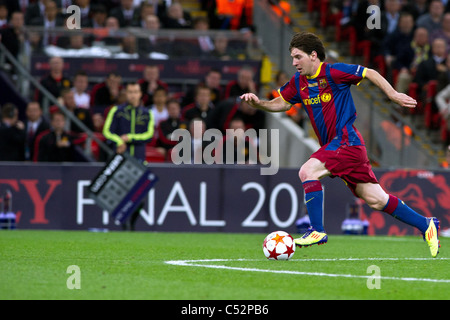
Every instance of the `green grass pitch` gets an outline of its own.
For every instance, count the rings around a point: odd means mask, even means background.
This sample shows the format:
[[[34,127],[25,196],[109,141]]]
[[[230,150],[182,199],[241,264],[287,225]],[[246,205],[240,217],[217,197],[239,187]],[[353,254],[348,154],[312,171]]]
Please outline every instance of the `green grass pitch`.
[[[0,232],[0,299],[142,299],[187,300],[313,299],[450,299],[450,256],[448,252],[450,241],[441,237],[442,246],[438,258],[432,260],[426,243],[419,237],[375,237],[330,235],[327,245],[297,249],[292,259],[288,261],[269,261],[263,256],[262,245],[265,234],[123,232],[96,233],[85,231],[45,231],[17,230]],[[69,289],[68,285],[79,284],[79,289]],[[78,271],[74,272],[68,266],[78,266]]]

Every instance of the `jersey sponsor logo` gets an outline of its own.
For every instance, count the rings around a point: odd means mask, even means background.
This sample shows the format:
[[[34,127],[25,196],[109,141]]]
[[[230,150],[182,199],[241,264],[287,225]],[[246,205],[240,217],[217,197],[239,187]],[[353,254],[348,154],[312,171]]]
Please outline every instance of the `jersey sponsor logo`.
[[[310,105],[317,105],[323,102],[326,103],[330,101],[332,97],[330,93],[324,93],[320,96],[319,96],[303,99],[303,104],[304,102],[305,106]]]

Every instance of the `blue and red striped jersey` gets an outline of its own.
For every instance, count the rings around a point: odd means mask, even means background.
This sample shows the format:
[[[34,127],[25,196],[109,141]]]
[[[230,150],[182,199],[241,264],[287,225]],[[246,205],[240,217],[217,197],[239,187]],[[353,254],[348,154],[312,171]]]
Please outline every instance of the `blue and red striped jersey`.
[[[341,144],[354,145],[364,145],[364,141],[361,135],[353,124],[357,117],[356,110],[350,90],[351,85],[359,85],[360,81],[364,78],[367,69],[363,66],[340,63],[331,64],[325,63],[321,63],[316,73],[312,76],[303,76],[298,72],[284,85],[279,90],[281,97],[287,102],[293,105],[301,102],[306,110],[318,139],[321,146],[330,143],[327,149],[337,149]]]

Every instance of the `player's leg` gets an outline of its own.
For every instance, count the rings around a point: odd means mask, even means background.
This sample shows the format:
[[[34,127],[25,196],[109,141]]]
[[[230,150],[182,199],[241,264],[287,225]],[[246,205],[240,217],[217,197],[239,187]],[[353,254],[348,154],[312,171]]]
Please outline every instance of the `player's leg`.
[[[439,227],[439,221],[435,218],[427,218],[419,214],[404,203],[403,201],[392,195],[388,195],[379,184],[371,183],[358,183],[354,192],[361,198],[373,209],[385,212],[397,219],[419,229],[430,247],[431,253],[434,258],[438,254],[439,242],[437,234]]]
[[[315,230],[322,232],[324,231],[323,222],[323,191],[322,186],[319,180],[324,177],[330,175],[330,173],[322,162],[315,158],[311,158],[300,168],[299,175],[305,194],[305,202],[308,210],[308,214],[311,220],[311,224]]]
[[[330,172],[325,167],[324,163],[315,158],[310,158],[301,168],[299,172],[299,176],[303,186],[305,195],[305,202],[310,220],[311,224],[311,229],[306,232],[300,239],[295,239],[295,243],[299,246],[308,246],[314,244],[319,244],[326,243],[327,237],[323,225],[323,191],[322,186],[319,180],[324,177],[330,175]]]

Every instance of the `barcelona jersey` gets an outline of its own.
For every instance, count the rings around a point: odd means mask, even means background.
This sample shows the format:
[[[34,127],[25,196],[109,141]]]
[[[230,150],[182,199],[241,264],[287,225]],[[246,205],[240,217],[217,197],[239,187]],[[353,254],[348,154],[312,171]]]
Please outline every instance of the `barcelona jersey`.
[[[321,146],[328,144],[327,149],[336,149],[341,145],[345,144],[351,146],[364,145],[363,138],[353,124],[357,117],[356,110],[350,90],[350,85],[359,85],[360,81],[364,78],[367,69],[363,66],[340,63],[330,64],[322,62],[315,75],[309,76],[303,76],[298,72],[284,85],[278,90],[283,100],[293,105],[297,103],[302,103],[310,119],[313,128],[319,140]]]

